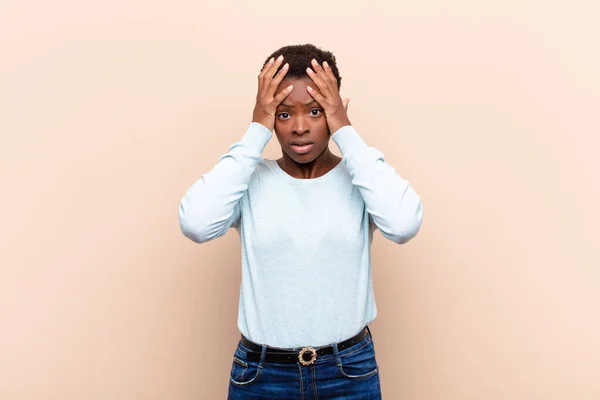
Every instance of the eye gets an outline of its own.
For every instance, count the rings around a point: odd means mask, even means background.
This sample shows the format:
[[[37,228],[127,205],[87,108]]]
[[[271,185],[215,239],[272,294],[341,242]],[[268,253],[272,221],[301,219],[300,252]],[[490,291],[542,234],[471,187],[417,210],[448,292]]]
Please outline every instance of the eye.
[[[288,119],[284,116],[289,116],[289,113],[285,112],[283,112],[276,115],[281,119]]]
[[[312,116],[319,116],[323,111],[322,109],[314,108],[316,109],[312,109],[310,112]],[[317,114],[313,113],[316,112],[317,112]]]

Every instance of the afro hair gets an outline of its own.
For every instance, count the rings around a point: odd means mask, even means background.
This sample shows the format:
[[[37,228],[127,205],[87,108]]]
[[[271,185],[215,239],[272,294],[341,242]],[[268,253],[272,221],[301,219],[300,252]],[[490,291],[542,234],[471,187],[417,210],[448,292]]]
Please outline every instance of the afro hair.
[[[289,68],[284,78],[309,78],[305,69],[311,66],[311,60],[314,58],[321,65],[326,60],[337,80],[338,92],[341,86],[341,82],[342,78],[340,77],[334,54],[328,51],[325,51],[311,44],[305,44],[301,45],[291,45],[285,46],[275,51],[269,55],[263,64],[263,68],[272,57],[276,58],[283,54],[284,61],[274,74],[275,75],[287,61]]]

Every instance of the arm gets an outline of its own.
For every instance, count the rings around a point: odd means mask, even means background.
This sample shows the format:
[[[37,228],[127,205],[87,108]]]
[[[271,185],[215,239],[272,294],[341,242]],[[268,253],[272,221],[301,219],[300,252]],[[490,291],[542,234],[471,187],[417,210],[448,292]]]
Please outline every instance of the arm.
[[[275,74],[284,59],[281,55],[277,60],[273,58],[264,65],[258,77],[258,90],[252,122],[242,140],[232,145],[227,153],[222,156],[215,167],[189,188],[182,200],[179,209],[179,219],[181,230],[185,236],[197,243],[204,243],[224,235],[231,226],[239,226],[241,215],[240,200],[248,188],[251,177],[261,159],[261,155],[273,132],[276,107],[294,90],[292,84],[275,94],[289,67],[287,63]]]
[[[182,233],[194,242],[203,243],[217,238],[225,234],[231,226],[237,226],[240,218],[240,200],[247,189],[251,176],[261,159],[261,154],[273,133],[260,123],[252,122],[242,139],[230,147],[228,152],[220,157],[217,163],[210,172],[206,173],[188,189],[181,201],[179,209],[179,222]]]
[[[383,236],[399,244],[406,243],[418,233],[422,222],[423,215],[421,203],[419,197],[407,181],[398,176],[393,168],[385,162],[383,154],[378,150],[367,145],[354,129],[349,120],[347,113],[349,99],[342,100],[340,95],[338,82],[330,66],[325,61],[322,67],[314,58],[311,62],[314,69],[307,68],[307,73],[320,90],[319,92],[307,85],[307,91],[324,109],[328,125],[332,133],[332,138],[341,150],[343,159],[351,175],[353,185],[357,186],[362,196],[373,224],[380,229]]]
[[[422,206],[419,197],[408,181],[403,179],[396,173],[394,168],[387,164],[382,153],[378,150],[367,145],[351,125],[346,125],[336,131],[331,137],[341,150],[343,159],[352,177],[352,183],[357,186],[365,202],[367,209],[374,224],[381,232],[384,237],[398,244],[406,243],[417,234],[422,223],[423,215]]]

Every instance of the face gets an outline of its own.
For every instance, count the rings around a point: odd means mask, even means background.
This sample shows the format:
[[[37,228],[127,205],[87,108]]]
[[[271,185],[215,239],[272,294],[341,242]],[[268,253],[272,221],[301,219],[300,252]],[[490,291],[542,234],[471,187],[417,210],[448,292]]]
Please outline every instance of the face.
[[[284,153],[298,163],[302,164],[312,162],[328,149],[330,134],[323,109],[308,92],[306,88],[309,84],[313,89],[317,87],[309,77],[285,79],[281,82],[276,92],[277,93],[291,84],[295,87],[290,94],[282,102],[277,109],[275,119],[275,133]]]

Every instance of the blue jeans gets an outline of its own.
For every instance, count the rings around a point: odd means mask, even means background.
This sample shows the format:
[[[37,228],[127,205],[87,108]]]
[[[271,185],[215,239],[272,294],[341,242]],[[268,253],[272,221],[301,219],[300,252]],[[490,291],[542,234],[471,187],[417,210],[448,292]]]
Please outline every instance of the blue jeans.
[[[260,361],[249,361],[245,355],[249,350],[239,342],[233,356],[229,386],[228,400],[291,399],[311,400],[326,399],[351,400],[381,399],[379,368],[376,359],[373,339],[370,333],[360,342],[338,352],[337,344],[333,344],[334,353],[317,357],[314,364],[305,366],[298,361],[292,364],[264,362],[267,347],[263,345]]]

